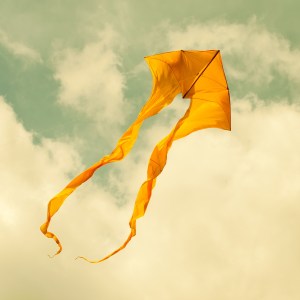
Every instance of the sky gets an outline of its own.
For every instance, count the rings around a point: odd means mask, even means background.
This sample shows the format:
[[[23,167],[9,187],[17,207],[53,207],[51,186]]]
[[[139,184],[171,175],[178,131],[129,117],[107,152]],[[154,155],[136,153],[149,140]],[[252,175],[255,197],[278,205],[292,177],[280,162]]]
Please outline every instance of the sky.
[[[5,300],[120,299],[155,299],[262,300],[300,299],[300,279],[300,155],[300,37],[298,33],[300,4],[296,0],[276,1],[200,0],[172,1],[42,0],[0,0],[0,183],[0,298]],[[147,162],[153,148],[171,129],[188,108],[188,101],[178,97],[168,108],[144,124],[134,149],[124,161],[106,166],[68,198],[52,222],[50,229],[59,235],[64,252],[52,259],[47,256],[56,252],[56,244],[42,235],[38,227],[45,221],[48,201],[76,175],[111,151],[121,135],[135,118],[151,93],[152,79],[143,58],[148,55],[179,49],[220,49],[231,95],[232,113],[232,132],[213,129],[199,131],[174,143],[168,157],[168,164],[158,179],[145,217],[137,222],[137,235],[125,250],[101,264],[90,264],[82,260],[73,260],[79,255],[99,259],[121,245],[129,232],[128,223],[139,186],[146,178]]]

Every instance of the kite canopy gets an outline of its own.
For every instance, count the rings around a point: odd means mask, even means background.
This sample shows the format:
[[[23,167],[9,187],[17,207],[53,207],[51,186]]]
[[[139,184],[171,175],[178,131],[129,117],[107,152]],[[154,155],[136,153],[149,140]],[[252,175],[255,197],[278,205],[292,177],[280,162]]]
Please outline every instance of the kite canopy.
[[[98,168],[106,164],[121,160],[129,153],[137,138],[141,126],[144,120],[158,113],[166,106],[170,104],[179,93],[185,98],[190,98],[190,105],[183,117],[177,123],[170,133],[156,145],[149,160],[147,175],[147,179],[140,187],[129,224],[130,228],[130,234],[122,246],[110,254],[99,260],[90,260],[84,257],[79,257],[93,263],[97,263],[107,259],[124,248],[136,233],[136,220],[145,214],[157,177],[162,171],[167,161],[167,154],[174,141],[200,129],[210,128],[231,129],[230,99],[228,87],[222,64],[221,56],[219,50],[198,51],[194,50],[186,51],[182,50],[158,54],[151,56],[145,57],[153,77],[153,89],[150,97],[134,122],[125,132],[118,142],[115,149],[109,154],[76,177],[60,192],[49,201],[46,222],[39,228],[46,237],[54,239],[59,248],[55,256],[62,251],[61,243],[55,234],[48,231],[51,219],[61,206],[67,197],[79,186],[90,178]]]

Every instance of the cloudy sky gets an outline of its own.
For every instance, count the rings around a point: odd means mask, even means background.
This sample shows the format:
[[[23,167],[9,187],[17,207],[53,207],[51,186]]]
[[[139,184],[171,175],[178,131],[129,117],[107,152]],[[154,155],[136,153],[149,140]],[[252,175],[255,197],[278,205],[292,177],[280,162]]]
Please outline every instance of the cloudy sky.
[[[300,96],[300,66],[299,3],[295,0],[277,1],[199,0],[171,1],[43,0],[0,0],[0,181],[0,298],[6,300],[121,299],[142,300],[153,299],[264,300],[299,299],[300,293]],[[189,102],[179,97],[162,113],[145,123],[133,152],[122,162],[105,167],[90,181],[72,195],[52,221],[51,228],[60,238],[64,248],[62,254],[50,260],[47,255],[56,252],[56,245],[40,233],[39,226],[45,221],[47,202],[75,175],[110,152],[123,132],[133,121],[150,94],[152,81],[143,56],[179,49],[220,49],[231,93],[232,107],[232,131],[203,130],[173,144],[166,168],[159,178],[145,217],[139,221],[137,235],[124,251],[101,264],[93,265],[74,258],[81,254],[92,259],[101,258],[119,246],[129,234],[128,223],[138,188],[146,176],[147,160],[154,146],[174,125],[187,108]]]

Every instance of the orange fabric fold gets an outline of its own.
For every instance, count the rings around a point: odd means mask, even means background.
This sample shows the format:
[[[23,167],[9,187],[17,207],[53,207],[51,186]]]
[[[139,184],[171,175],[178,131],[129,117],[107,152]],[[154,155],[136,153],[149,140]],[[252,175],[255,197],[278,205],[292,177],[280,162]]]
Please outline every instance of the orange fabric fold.
[[[129,223],[130,233],[126,241],[117,249],[110,254],[99,260],[90,260],[82,256],[78,257],[92,263],[99,263],[109,258],[126,247],[132,237],[136,235],[136,221],[145,214],[157,178],[166,165],[168,152],[175,140],[182,138],[191,133],[198,130],[212,127],[227,130],[231,130],[230,99],[228,87],[222,64],[221,56],[219,50],[197,51],[184,51],[180,50],[145,57],[153,77],[153,89],[150,97],[136,119],[119,140],[113,151],[76,177],[60,192],[49,201],[46,221],[40,228],[45,236],[54,240],[58,246],[58,250],[55,255],[59,254],[62,250],[62,246],[56,235],[48,230],[52,218],[62,205],[67,197],[79,186],[93,176],[94,172],[103,165],[121,160],[130,152],[138,136],[139,130],[144,120],[158,113],[166,106],[171,104],[176,95],[181,93],[183,97],[190,99],[190,105],[183,117],[177,123],[170,133],[156,145],[149,160],[146,180],[141,186],[136,199],[132,215]]]

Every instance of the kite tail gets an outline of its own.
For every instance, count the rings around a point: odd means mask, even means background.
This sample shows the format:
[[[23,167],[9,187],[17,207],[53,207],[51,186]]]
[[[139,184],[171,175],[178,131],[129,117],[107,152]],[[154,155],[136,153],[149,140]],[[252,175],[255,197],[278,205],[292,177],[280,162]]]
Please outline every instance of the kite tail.
[[[82,256],[79,256],[75,259],[82,259],[90,263],[96,264],[108,259],[109,258],[125,248],[130,241],[131,239],[131,238],[136,234],[131,231],[127,239],[123,244],[123,245],[108,255],[103,258],[99,260],[91,260],[87,258]]]
[[[47,220],[40,227],[41,232],[48,238],[52,238],[57,244],[59,249],[57,251],[52,257],[59,254],[62,250],[62,246],[57,236],[53,233],[48,231],[49,226],[52,218],[60,208],[68,196],[76,190],[79,186],[92,177],[95,171],[106,164],[122,160],[130,151],[136,141],[141,126],[144,120],[160,112],[165,106],[170,104],[178,93],[178,89],[171,89],[168,94],[163,97],[157,90],[155,85],[154,85],[151,96],[139,114],[136,120],[127,130],[120,139],[111,154],[105,156],[100,160],[89,168],[74,178],[66,187],[50,200],[47,211]],[[129,234],[128,241],[123,245],[123,249],[127,244],[132,236]]]
[[[99,260],[91,260],[85,257],[81,256],[77,257],[85,260],[89,262],[94,264],[99,263],[106,260],[120,251],[125,248],[130,241],[136,234],[136,223],[137,219],[143,217],[147,209],[151,196],[153,188],[155,187],[156,179],[161,173],[166,165],[168,152],[172,145],[173,141],[184,136],[184,135],[179,136],[177,134],[181,126],[186,122],[188,122],[188,118],[190,113],[191,104],[184,116],[178,121],[176,125],[170,133],[162,140],[156,145],[152,153],[148,164],[147,179],[141,186],[138,193],[135,203],[132,216],[130,220],[129,224],[131,231],[126,241],[117,249],[108,255],[103,258]]]
[[[203,122],[199,122],[199,114],[198,110],[205,110],[210,113],[211,109],[216,110],[216,107],[211,108],[211,102],[199,99],[195,99],[191,98],[190,105],[183,117],[178,121],[176,125],[169,134],[156,145],[149,160],[147,174],[147,180],[141,185],[135,203],[132,216],[129,223],[131,231],[127,239],[122,246],[100,260],[91,260],[84,257],[78,257],[92,263],[99,263],[109,258],[120,251],[125,248],[130,241],[136,234],[136,220],[144,216],[151,197],[152,191],[155,186],[157,177],[161,174],[167,162],[167,155],[174,141],[182,138],[197,130],[207,128],[220,128],[226,130],[230,130],[230,124],[227,119],[224,119],[225,113],[222,108],[218,105],[219,111],[213,118],[208,118]]]

